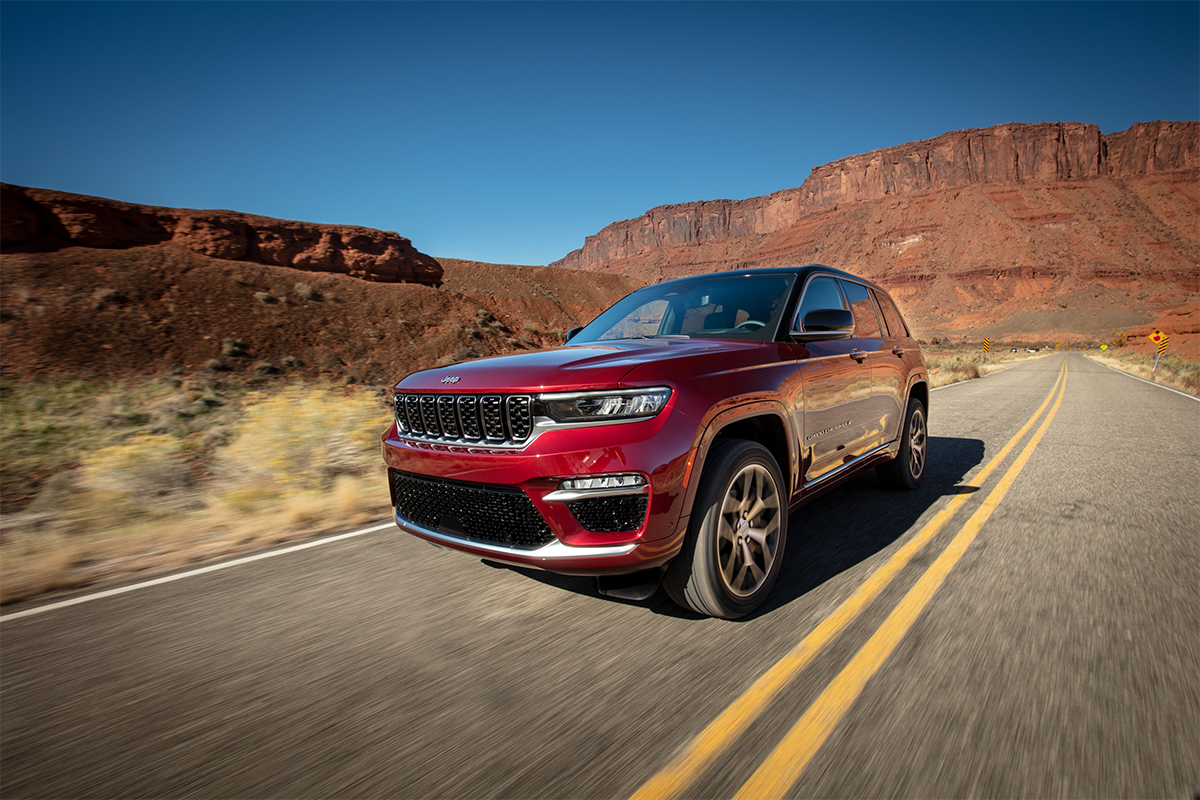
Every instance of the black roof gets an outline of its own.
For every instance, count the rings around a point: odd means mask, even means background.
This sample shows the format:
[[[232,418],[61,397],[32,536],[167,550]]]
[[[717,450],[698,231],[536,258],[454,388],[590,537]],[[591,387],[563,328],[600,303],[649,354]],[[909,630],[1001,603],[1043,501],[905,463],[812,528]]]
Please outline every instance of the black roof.
[[[772,275],[796,275],[803,279],[813,272],[819,272],[848,278],[874,286],[874,282],[862,277],[843,270],[819,264],[728,270],[705,273],[677,278],[657,284],[690,281],[715,277],[724,277]]]

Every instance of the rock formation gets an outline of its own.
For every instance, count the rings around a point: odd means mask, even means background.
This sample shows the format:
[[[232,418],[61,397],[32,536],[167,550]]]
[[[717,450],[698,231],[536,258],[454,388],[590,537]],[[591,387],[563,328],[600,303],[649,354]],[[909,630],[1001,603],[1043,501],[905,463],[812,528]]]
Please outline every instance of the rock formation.
[[[959,132],[847,158],[815,168],[801,187],[740,201],[720,200],[657,207],[640,217],[611,224],[554,265],[622,274],[648,282],[723,269],[823,262],[881,282],[893,293],[917,334],[930,339],[1109,340],[1126,331],[1135,346],[1149,346],[1140,336],[1159,327],[1172,335],[1173,352],[1200,355],[1200,122],[1141,122],[1122,132],[1105,135],[1095,126],[1073,123],[1013,124]]]
[[[5,253],[48,252],[71,246],[107,249],[122,249],[151,245],[175,245],[212,258],[295,268],[315,272],[339,273],[370,281],[417,283],[438,286],[442,278],[442,268],[436,260],[416,250],[409,240],[395,233],[355,226],[318,224],[283,220],[222,210],[205,211],[145,206],[86,196],[3,184],[0,188],[0,245]]]
[[[551,265],[579,269],[602,269],[612,262],[673,246],[779,232],[818,212],[905,195],[970,186],[1010,186],[1081,181],[1108,176],[1120,177],[1196,170],[1200,163],[1200,122],[1161,122],[1138,123],[1126,131],[1105,136],[1096,125],[1075,123],[1010,124],[953,132],[930,139],[849,157],[815,168],[801,187],[740,201],[718,200],[655,207],[639,218],[616,222],[584,240],[584,246]]]

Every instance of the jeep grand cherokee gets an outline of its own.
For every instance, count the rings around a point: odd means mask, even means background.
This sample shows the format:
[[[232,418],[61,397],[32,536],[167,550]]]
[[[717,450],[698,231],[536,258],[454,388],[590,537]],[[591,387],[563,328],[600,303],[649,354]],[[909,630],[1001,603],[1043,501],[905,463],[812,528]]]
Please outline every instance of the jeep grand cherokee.
[[[779,573],[787,536],[789,510],[872,465],[884,483],[909,490],[919,484],[926,468],[928,388],[924,358],[890,297],[878,285],[839,270],[813,265],[706,274],[652,285],[625,297],[555,349],[483,359],[411,374],[394,388],[395,423],[382,437],[396,522],[400,529],[430,542],[491,560],[568,574],[596,575],[601,593],[646,598],[660,584],[676,602],[703,614],[727,618],[741,617],[763,603]]]

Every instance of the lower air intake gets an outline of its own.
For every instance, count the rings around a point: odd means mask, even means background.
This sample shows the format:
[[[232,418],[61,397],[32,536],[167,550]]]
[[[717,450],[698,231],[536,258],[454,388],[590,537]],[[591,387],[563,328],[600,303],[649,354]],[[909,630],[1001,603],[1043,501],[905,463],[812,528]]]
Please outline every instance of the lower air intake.
[[[439,479],[390,469],[389,473],[393,504],[400,519],[430,530],[480,542],[518,549],[535,549],[555,541],[554,535],[527,495],[520,489]]]
[[[637,530],[645,519],[648,506],[648,496],[644,494],[589,498],[567,503],[569,509],[583,528],[589,531],[601,533],[611,533]]]

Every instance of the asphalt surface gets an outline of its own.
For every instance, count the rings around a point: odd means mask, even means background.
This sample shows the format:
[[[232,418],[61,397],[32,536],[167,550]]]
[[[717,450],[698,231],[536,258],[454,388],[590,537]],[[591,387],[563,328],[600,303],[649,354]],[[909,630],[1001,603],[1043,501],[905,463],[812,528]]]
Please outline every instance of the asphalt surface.
[[[0,796],[20,797],[398,798],[632,797],[699,742],[722,740],[713,757],[684,773],[677,797],[1194,797],[1200,790],[1200,402],[1107,369],[1077,355],[1056,355],[932,393],[930,473],[917,492],[889,492],[868,474],[793,513],[783,574],[768,605],[739,623],[698,618],[659,595],[643,603],[600,598],[589,580],[500,567],[436,548],[386,529],[28,616],[0,615]],[[868,603],[770,695],[761,712],[736,731],[714,721],[747,709],[757,680],[816,636],[922,535],[929,538]],[[1039,410],[1043,411],[986,479],[973,481]],[[952,503],[962,505],[934,534],[929,528]],[[1060,405],[1053,392],[1067,362]],[[758,776],[784,788],[762,791]]]

